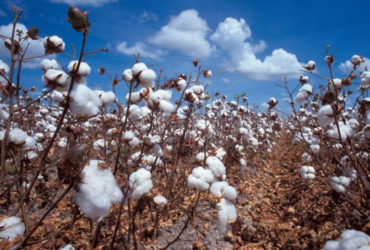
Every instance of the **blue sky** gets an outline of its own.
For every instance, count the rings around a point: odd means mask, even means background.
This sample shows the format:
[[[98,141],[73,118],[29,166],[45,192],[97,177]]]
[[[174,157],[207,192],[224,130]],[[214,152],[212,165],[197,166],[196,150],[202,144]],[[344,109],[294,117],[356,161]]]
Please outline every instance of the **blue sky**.
[[[355,53],[370,59],[370,32],[367,15],[370,8],[370,0],[314,0],[262,0],[227,1],[211,0],[200,1],[190,0],[169,1],[165,0],[136,1],[110,0],[44,0],[22,1],[0,1],[0,31],[12,21],[12,15],[8,7],[10,3],[25,10],[20,22],[27,27],[35,26],[39,28],[41,37],[55,35],[61,36],[65,40],[67,54],[57,56],[58,61],[65,65],[69,63],[72,43],[79,49],[81,35],[75,32],[65,18],[70,3],[84,10],[88,10],[91,27],[91,32],[88,37],[87,50],[93,50],[99,48],[109,48],[109,53],[100,53],[87,59],[94,72],[88,78],[88,85],[93,88],[110,89],[110,82],[108,78],[97,74],[97,69],[102,65],[110,72],[121,74],[124,69],[131,67],[134,60],[131,54],[135,51],[141,51],[143,61],[158,71],[161,66],[167,79],[174,77],[179,73],[195,72],[191,62],[194,57],[198,58],[201,65],[212,70],[213,76],[208,83],[210,92],[221,92],[230,98],[237,94],[245,92],[251,103],[259,105],[270,97],[283,98],[282,90],[274,85],[281,82],[286,75],[292,88],[296,84],[300,65],[314,59],[318,65],[317,74],[327,76],[328,72],[324,61],[326,44],[330,44],[333,49],[337,49],[335,55],[335,72],[338,77],[342,77],[346,67],[340,65],[351,58]],[[22,76],[26,86],[36,85],[41,89],[43,85],[41,81],[41,69],[25,69]],[[314,87],[325,83],[315,77],[309,77]],[[0,59],[7,61],[4,48],[0,46]],[[118,96],[122,100],[126,89],[122,87]]]

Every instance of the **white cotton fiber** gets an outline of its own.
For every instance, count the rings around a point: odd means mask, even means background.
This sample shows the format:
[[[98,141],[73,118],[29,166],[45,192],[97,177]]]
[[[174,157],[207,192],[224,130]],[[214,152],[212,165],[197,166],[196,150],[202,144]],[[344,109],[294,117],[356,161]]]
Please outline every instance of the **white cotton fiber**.
[[[228,184],[227,182],[223,181],[219,182],[215,182],[211,185],[210,190],[210,192],[214,195],[219,198],[224,198],[229,200],[233,200],[236,199],[237,195],[236,189]]]
[[[90,66],[85,62],[80,62],[79,70],[78,70],[77,74],[80,76],[86,76],[90,74],[91,70]],[[70,72],[75,72],[77,70],[78,62],[79,61],[73,60],[68,64],[68,68]]]
[[[98,95],[100,99],[103,104],[103,105],[107,106],[113,103],[116,99],[116,94],[115,96],[114,92],[110,91],[107,92],[103,91],[96,91],[95,89],[95,91]]]
[[[343,176],[338,177],[336,176],[329,178],[329,183],[334,190],[338,192],[343,193],[345,192],[346,187],[348,187],[351,181],[351,179],[347,177]]]
[[[25,143],[28,136],[24,131],[18,128],[14,128],[10,130],[8,140],[13,143],[18,145],[23,144]]]
[[[152,87],[155,79],[156,75],[154,71],[150,69],[146,69],[148,70],[143,70],[139,75],[139,82],[140,86],[145,87],[143,88],[148,88]]]
[[[75,250],[75,248],[70,244],[65,245],[63,248],[58,249],[61,250]]]
[[[355,250],[359,249],[364,250],[369,250],[370,248],[369,243],[370,245],[370,236],[363,232],[354,230],[347,230],[342,233],[341,237],[342,238],[337,241],[332,240],[327,242],[326,243],[323,249],[324,250]]]
[[[68,84],[69,76],[68,74],[61,70],[53,69],[55,68],[51,68],[47,70],[43,76],[43,83],[44,81],[47,85],[51,85],[53,87],[64,87]]]
[[[218,225],[220,232],[224,234],[225,233],[227,232],[227,224],[230,222],[234,222],[237,218],[237,212],[234,204],[228,200],[222,198],[220,202],[218,204],[217,202],[218,214]]]
[[[131,82],[133,78],[133,73],[131,69],[127,69],[123,71],[122,76],[123,79],[128,82]]]
[[[144,64],[146,63],[141,62],[137,62],[139,63],[134,64],[131,70],[132,70],[133,75],[136,76],[141,72],[146,70],[148,69],[146,65]]]
[[[310,180],[315,179],[315,169],[311,166],[302,166],[300,169],[300,174],[303,179],[305,179]]]
[[[164,196],[160,195],[156,195],[153,199],[155,203],[156,204],[161,207],[162,207],[166,206],[167,202],[167,200]]]
[[[17,236],[22,236],[25,230],[25,227],[23,222],[21,222],[20,218],[13,216],[11,217],[7,217],[3,218],[0,222],[0,241],[1,243],[2,239],[6,239],[10,241],[14,240]]]
[[[141,198],[141,196],[150,191],[153,186],[151,178],[151,174],[150,171],[149,171],[144,168],[140,168],[140,169],[132,173],[129,178],[129,185],[132,190],[132,198],[137,199]]]
[[[332,105],[328,105],[330,104],[322,106],[318,112],[317,117],[318,124],[322,127],[324,127],[328,125],[333,122],[334,122],[335,119],[334,118],[333,110],[331,106]]]
[[[224,165],[220,159],[214,156],[211,156],[206,159],[206,164],[208,168],[212,171],[213,175],[217,178],[221,177],[226,173],[226,169]]]
[[[81,173],[81,182],[78,186],[78,191],[74,191],[74,199],[76,203],[87,216],[96,222],[101,220],[102,218],[106,216],[109,211],[110,207],[112,203],[118,203],[122,200],[123,196],[122,192],[109,168],[105,169],[97,165],[104,162],[96,160],[90,160],[88,165],[86,165]]]
[[[193,169],[191,174],[188,176],[187,183],[188,187],[193,188],[195,188],[201,191],[209,190],[208,189],[211,183],[212,183],[214,179],[214,177],[211,170],[203,168],[203,167],[200,166]]]
[[[40,67],[43,71],[47,71],[49,69],[58,69],[59,66],[58,65],[57,61],[54,59],[43,59],[40,64]]]
[[[78,115],[82,115],[93,116],[99,113],[99,108],[102,104],[98,94],[85,85],[81,84],[76,84],[73,88],[71,95],[72,100],[70,104],[70,109],[73,114]]]

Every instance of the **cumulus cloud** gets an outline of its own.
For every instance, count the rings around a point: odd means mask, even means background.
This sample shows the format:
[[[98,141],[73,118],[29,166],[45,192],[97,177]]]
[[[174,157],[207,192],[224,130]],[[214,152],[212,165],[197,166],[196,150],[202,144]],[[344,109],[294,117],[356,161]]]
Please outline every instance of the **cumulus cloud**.
[[[63,3],[71,5],[86,6],[98,7],[104,4],[112,2],[117,2],[117,0],[50,0],[51,2],[56,3]]]
[[[222,22],[220,22],[215,32],[211,36],[211,40],[217,44],[222,49],[228,53],[229,57],[222,65],[226,71],[238,73],[255,80],[270,80],[281,79],[285,76],[292,78],[299,78],[299,71],[302,67],[295,55],[288,52],[281,48],[272,51],[271,55],[267,56],[262,60],[256,57],[256,54],[264,51],[267,46],[265,42],[261,41],[257,44],[254,45],[247,41],[252,35],[251,29],[245,21],[244,19],[237,19],[229,17]]]
[[[346,60],[348,61],[342,62],[339,66],[339,68],[343,73],[348,74],[353,70],[353,65],[350,60]],[[370,60],[367,58],[365,58],[365,62],[361,64],[359,68],[358,67],[357,72],[364,72],[366,67],[369,71],[370,67]]]
[[[144,10],[143,14],[140,15],[137,20],[138,20],[139,23],[143,23],[149,21],[156,21],[158,20],[158,16],[152,12],[150,11]]]
[[[158,46],[171,50],[177,50],[185,54],[193,57],[204,58],[208,57],[211,54],[212,50],[210,43],[206,40],[206,36],[209,31],[209,28],[205,20],[199,17],[199,15],[197,11],[193,9],[182,11],[179,15],[172,17],[169,23],[161,28],[150,40],[150,42]]]
[[[129,47],[127,43],[128,42],[122,41],[124,42],[119,43],[116,48],[118,51],[124,54],[132,56],[133,55],[139,53],[141,57],[152,58],[150,59],[155,59],[159,60],[161,55],[162,55],[165,53],[161,50],[157,49],[149,50],[144,43],[140,42],[136,42],[133,46]]]
[[[26,58],[29,57],[39,56],[43,55],[45,50],[43,44],[43,38],[38,39],[40,40],[33,40],[29,39],[25,41],[23,39],[20,43],[22,48],[24,49],[28,46],[25,56]],[[12,28],[12,23],[7,24],[9,25],[4,25],[0,26],[0,34],[5,35],[3,36],[9,37],[11,36]],[[39,64],[42,59],[36,59],[29,62],[26,62],[22,64],[24,68],[35,68],[39,67]],[[8,49],[4,46],[4,42],[0,42],[0,57],[10,58],[10,53]],[[17,23],[16,28],[16,30],[21,30],[25,35],[28,29],[25,25],[21,23]],[[47,57],[48,58],[56,58],[54,57],[56,56],[52,55]]]

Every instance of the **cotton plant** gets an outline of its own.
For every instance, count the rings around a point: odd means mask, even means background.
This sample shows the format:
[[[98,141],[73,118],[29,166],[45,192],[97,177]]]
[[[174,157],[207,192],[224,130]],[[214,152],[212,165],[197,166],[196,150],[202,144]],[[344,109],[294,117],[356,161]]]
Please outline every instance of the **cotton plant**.
[[[91,219],[95,222],[99,222],[107,215],[112,204],[120,203],[123,197],[123,194],[114,177],[110,169],[105,167],[105,163],[98,160],[90,160],[88,164],[83,169],[81,173],[81,181],[78,185],[78,189],[74,191],[74,199],[76,203],[87,217]]]

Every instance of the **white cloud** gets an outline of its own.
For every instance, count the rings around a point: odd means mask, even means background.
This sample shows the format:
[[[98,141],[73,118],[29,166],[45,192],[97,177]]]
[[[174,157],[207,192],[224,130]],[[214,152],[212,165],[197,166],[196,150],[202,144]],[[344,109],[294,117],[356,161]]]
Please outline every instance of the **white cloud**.
[[[253,45],[246,40],[252,37],[252,33],[250,28],[243,18],[239,20],[229,17],[224,20],[226,21],[220,23],[214,33],[212,34],[211,39],[213,41],[224,50],[228,52],[229,58],[222,65],[226,71],[238,73],[255,80],[269,80],[282,79],[285,75],[289,78],[298,78],[301,67],[301,63],[298,62],[297,57],[281,48],[273,50],[271,55],[267,56],[262,60],[256,57],[256,53],[264,51],[267,46],[264,41],[260,41],[257,45]]]
[[[342,62],[339,66],[339,68],[343,73],[348,74],[353,70],[353,65],[350,60],[346,60],[348,61]],[[358,72],[364,72],[366,66],[370,71],[370,60],[368,58],[364,58],[365,60],[365,62],[361,64],[359,68],[355,71]]]
[[[194,57],[203,58],[207,57],[211,54],[212,50],[210,43],[206,40],[206,36],[209,31],[209,28],[205,20],[199,17],[199,15],[197,11],[193,9],[189,9],[181,12],[178,16],[172,17],[169,23],[161,28],[162,29],[153,36],[150,40],[150,42],[166,49],[172,50],[176,50],[180,51],[185,54]]]
[[[29,43],[29,45],[25,54],[25,58],[30,57],[39,56],[43,55],[45,50],[43,44],[43,38],[38,39],[40,40],[33,40],[29,39],[25,41],[23,39],[20,43],[22,48],[25,49]],[[11,22],[10,24],[0,26],[0,34],[5,35],[3,36],[9,37],[11,36],[12,26]],[[42,59],[35,59],[33,60],[22,64],[24,68],[35,68],[39,67],[39,64]],[[4,42],[0,40],[0,57],[10,58],[10,51],[4,46]],[[21,30],[25,35],[27,31],[27,29],[25,25],[21,23],[17,23],[16,28],[16,30]],[[47,57],[48,58],[55,58],[55,54]]]
[[[221,79],[224,83],[230,83],[230,80],[227,78],[225,77]]]
[[[160,59],[160,56],[164,54],[164,52],[158,49],[148,50],[145,44],[141,42],[136,42],[133,46],[129,47],[128,48],[127,42],[123,41],[117,45],[116,49],[120,52],[127,55],[133,55],[137,53],[139,53],[141,57],[144,57],[154,59]]]
[[[50,0],[51,2],[56,3],[63,3],[71,5],[86,6],[98,7],[104,4],[112,2],[117,2],[117,0]]]
[[[143,23],[149,21],[156,21],[158,20],[158,16],[152,12],[150,11],[144,10],[143,14],[139,16],[139,18],[137,19],[139,23]]]

